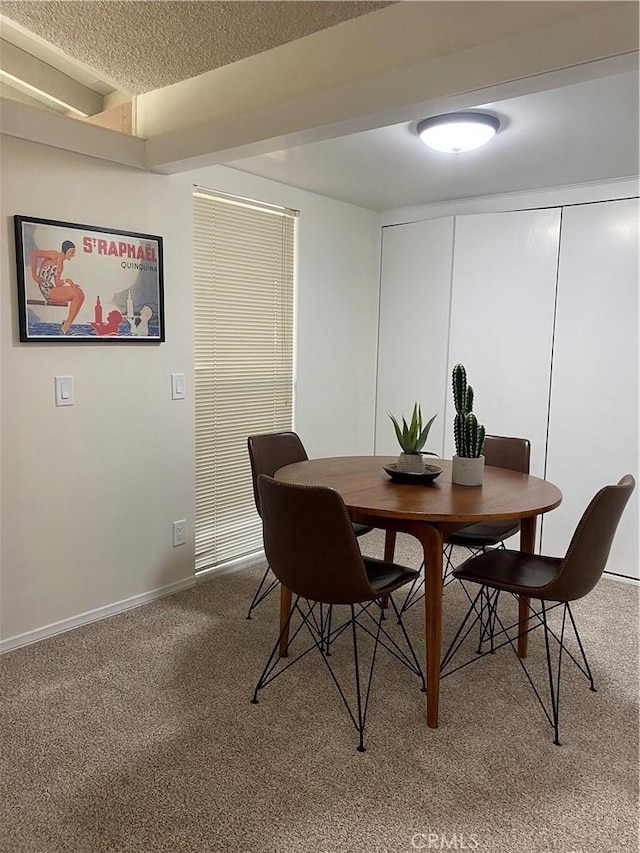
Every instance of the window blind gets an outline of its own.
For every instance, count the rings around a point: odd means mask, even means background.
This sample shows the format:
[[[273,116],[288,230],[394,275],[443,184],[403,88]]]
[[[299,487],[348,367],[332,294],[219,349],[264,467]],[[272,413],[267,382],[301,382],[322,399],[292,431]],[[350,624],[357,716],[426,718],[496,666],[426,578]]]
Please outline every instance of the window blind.
[[[194,198],[195,380],[196,436],[196,504],[195,517],[196,573],[248,557],[262,549],[261,523],[255,507],[250,466],[247,449],[247,435],[290,429],[292,425],[293,393],[293,333],[296,212],[222,195],[196,188]]]

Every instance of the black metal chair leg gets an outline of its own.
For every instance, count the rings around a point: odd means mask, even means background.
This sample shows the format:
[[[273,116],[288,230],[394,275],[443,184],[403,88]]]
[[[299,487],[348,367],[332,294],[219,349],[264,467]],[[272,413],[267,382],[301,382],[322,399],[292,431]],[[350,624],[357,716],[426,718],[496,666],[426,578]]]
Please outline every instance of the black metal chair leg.
[[[423,571],[424,569],[424,562],[419,567],[420,576],[413,581],[410,587],[403,604],[400,609],[400,616],[420,601],[424,596],[424,592],[421,591],[424,585]],[[445,544],[443,551],[443,589],[455,580],[453,573],[455,566],[453,562],[453,545]],[[464,545],[460,545],[468,551],[470,556],[475,556],[481,553],[485,550],[484,546],[475,547]],[[505,546],[503,541],[496,547],[504,549]]]
[[[495,650],[494,646],[495,616],[498,604],[500,591],[494,589],[491,593],[487,587],[481,587],[481,591],[484,591],[481,597],[481,605],[479,617],[480,626],[478,647],[476,652],[478,655],[482,654],[482,646],[484,642],[488,640],[490,644],[490,653],[493,654]]]
[[[250,621],[252,612],[279,584],[277,579],[271,581],[263,593],[263,588],[267,582],[268,577],[271,571],[270,567],[268,564],[266,569],[250,605],[246,617]]]
[[[424,564],[423,562],[418,569],[419,574],[412,582],[403,603],[400,608],[399,612],[401,617],[407,610],[420,600],[423,596],[420,591],[424,584],[423,574]]]
[[[322,654],[322,658],[339,693],[343,703],[359,735],[359,744],[357,748],[358,752],[364,752],[364,731],[369,698],[374,668],[382,627],[382,623],[384,616],[382,607],[380,607],[380,613],[376,622],[376,634],[372,635],[374,640],[374,644],[369,673],[366,696],[363,703],[357,639],[357,622],[355,605],[350,604],[353,649],[356,690],[356,705],[357,717],[353,711],[348,701],[337,677],[325,654]],[[322,652],[322,645],[315,641],[318,647]]]
[[[563,645],[562,644],[564,632],[564,614],[560,643],[557,681],[556,688],[554,688],[549,642],[549,636],[545,604],[542,600],[541,605],[542,622],[543,623],[548,674],[552,714],[552,723],[555,735],[553,743],[560,746],[558,720],[559,712],[559,689],[560,681],[561,661]]]
[[[299,595],[293,603],[286,621],[280,633],[267,662],[256,684],[251,704],[258,704],[257,694],[259,690],[263,687],[265,679],[271,668],[274,659],[279,650],[281,641],[288,631],[293,613],[298,609]]]
[[[326,634],[326,645],[325,654],[329,657],[331,654],[330,648],[331,638],[331,629],[333,610],[333,606],[329,605],[325,624]]]
[[[400,626],[411,655],[422,683],[421,691],[426,693],[426,685],[423,671],[407,632],[401,618],[401,613],[398,609],[392,597],[390,599],[398,621],[398,625]]]
[[[444,655],[441,660],[440,669],[442,673],[448,665],[462,644],[473,629],[476,623],[480,618],[480,612],[478,608],[478,603],[483,593],[482,586],[473,599],[464,585],[463,586],[464,590],[471,604],[471,605]],[[465,633],[464,631],[465,627],[473,615],[474,618]]]
[[[302,599],[296,597],[287,621],[278,638],[254,690],[252,703],[257,704],[259,691],[314,648],[319,651],[352,722],[358,733],[357,751],[365,752],[364,735],[370,694],[378,647],[382,645],[421,679],[422,691],[426,690],[425,680],[416,654],[404,626],[400,620],[401,631],[409,650],[408,654],[404,653],[393,638],[383,628],[383,612],[381,607],[377,608],[376,616],[367,612],[368,606],[351,604],[349,618],[331,635],[330,625],[333,612],[332,606],[321,615],[307,601],[308,613],[301,606]],[[333,642],[347,627],[351,626],[355,683],[355,703],[349,701],[327,656],[327,644]],[[300,653],[294,660],[289,660],[280,670],[277,658],[281,639],[288,630],[294,611],[300,615],[301,621],[292,638],[302,629],[306,628],[312,638],[312,645]],[[358,631],[368,634],[373,642],[371,660],[368,666],[368,675],[362,671],[358,638]],[[396,617],[400,619],[399,609],[391,596],[391,603]],[[371,629],[364,624],[363,617],[375,623]]]
[[[540,600],[541,610],[538,614],[529,604],[529,609],[532,615],[538,619],[538,625],[542,626],[544,635],[551,710],[550,714],[534,682],[524,661],[520,658],[514,640],[509,633],[509,629],[505,627],[496,612],[495,617],[514,654],[530,685],[549,723],[554,730],[554,745],[561,745],[559,739],[559,692],[562,658],[562,652],[564,648],[564,638],[566,611],[567,604],[563,602],[563,619],[561,632],[559,637],[550,629],[547,619],[547,612],[561,605],[556,603],[547,609],[544,600]],[[549,639],[551,635],[559,644],[559,652],[557,676],[554,684],[553,672]],[[517,623],[510,627],[515,627]]]
[[[566,607],[572,626],[582,657],[585,666],[587,678],[590,682],[590,690],[593,692],[597,692],[594,681],[582,643],[569,603],[567,602]]]
[[[360,682],[360,676],[358,654],[357,634],[354,605],[350,605],[351,614],[352,634],[354,661],[354,666],[356,689],[357,713],[357,728],[359,735],[359,744],[357,749],[360,753],[365,751],[363,734],[364,732],[364,722]]]
[[[443,579],[443,588],[454,580],[452,573],[454,568],[453,559],[453,544],[445,544],[443,551],[444,564]]]

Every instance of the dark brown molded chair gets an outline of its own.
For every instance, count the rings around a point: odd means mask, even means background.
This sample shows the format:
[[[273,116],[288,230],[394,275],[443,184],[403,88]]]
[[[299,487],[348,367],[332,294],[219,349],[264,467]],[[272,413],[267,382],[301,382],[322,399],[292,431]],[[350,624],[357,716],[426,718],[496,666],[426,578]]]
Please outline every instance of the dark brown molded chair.
[[[480,553],[489,548],[504,548],[504,541],[520,531],[520,521],[502,521],[474,524],[459,530],[449,536],[443,550],[444,566],[443,585],[447,585],[453,578],[453,546],[461,546],[465,548],[473,555]],[[504,468],[528,474],[530,467],[530,440],[521,438],[486,435],[483,451],[486,465]],[[410,590],[401,609],[401,614],[424,597],[422,577]]]
[[[257,703],[258,691],[315,648],[321,654],[359,736],[358,751],[364,751],[364,731],[371,683],[378,645],[382,646],[420,678],[423,691],[425,687],[422,671],[391,594],[415,578],[417,571],[394,563],[362,556],[343,499],[335,490],[321,486],[306,486],[279,482],[261,474],[258,478],[259,499],[262,513],[265,554],[275,575],[292,593],[294,598],[289,616],[254,690],[252,702]],[[336,631],[341,634],[350,627],[352,635],[355,676],[356,708],[349,703],[329,659],[328,648],[330,627],[323,617],[323,605],[328,605],[330,614],[337,604],[349,607],[347,621]],[[289,639],[289,652],[298,633],[305,627],[313,642],[300,651],[296,643],[295,657],[278,658],[281,640],[287,635],[294,613],[302,619]],[[367,636],[374,641],[365,697],[361,688],[358,634]],[[404,649],[382,625],[383,609],[379,599],[387,595],[399,621]]]
[[[448,564],[452,571],[451,557],[452,547],[456,545],[465,547],[473,552],[480,552],[490,547],[504,547],[504,540],[518,533],[520,529],[519,521],[507,520],[508,521],[476,524],[458,530],[448,538],[445,548]],[[530,469],[530,440],[520,438],[486,435],[483,450],[486,465],[503,468],[527,474]]]
[[[461,581],[478,584],[480,589],[442,662],[443,677],[462,667],[444,672],[453,656],[475,624],[480,621],[482,632],[490,632],[491,653],[507,643],[516,651],[513,629],[518,630],[518,623],[505,627],[497,611],[498,598],[501,592],[539,601],[541,610],[536,611],[529,602],[529,620],[534,623],[529,631],[542,626],[544,630],[551,712],[545,706],[524,662],[518,658],[545,714],[554,731],[554,744],[560,745],[558,727],[561,667],[563,654],[568,655],[590,682],[591,690],[596,689],[569,603],[588,595],[597,584],[605,568],[613,539],[622,513],[635,486],[635,479],[627,474],[615,485],[604,486],[592,499],[576,528],[564,558],[528,554],[506,549],[494,549],[470,558],[453,570],[453,576]],[[567,616],[575,635],[582,663],[576,659],[565,643]],[[561,625],[558,635],[549,625],[547,616],[554,608],[561,608]],[[559,645],[555,679],[551,657],[551,639]],[[500,645],[495,645],[495,639],[500,639]]]
[[[308,456],[298,435],[290,431],[279,432],[249,436],[247,441],[252,473],[254,497],[257,511],[261,516],[260,501],[257,486],[257,478],[261,473],[272,477],[279,468],[301,461],[307,460]],[[252,612],[278,585],[277,579],[270,578],[271,572],[268,564],[266,569],[250,605],[247,615],[247,619],[251,619]],[[370,527],[358,524],[353,524],[354,531],[358,536],[370,531]]]

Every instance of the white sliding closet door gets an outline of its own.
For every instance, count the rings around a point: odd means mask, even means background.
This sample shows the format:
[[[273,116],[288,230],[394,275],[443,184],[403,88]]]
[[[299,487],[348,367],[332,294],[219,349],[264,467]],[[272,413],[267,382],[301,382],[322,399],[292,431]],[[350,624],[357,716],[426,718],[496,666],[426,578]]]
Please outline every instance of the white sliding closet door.
[[[400,451],[388,413],[409,418],[414,402],[420,403],[425,420],[438,413],[425,448],[441,455],[443,450],[444,410],[446,390],[446,368],[453,229],[453,217],[383,228],[382,249],[376,413],[375,453],[396,456]]]
[[[545,517],[543,527],[543,552],[563,556],[576,525],[591,498],[601,486],[618,481],[623,474],[632,473],[638,480],[638,263],[639,229],[637,200],[622,200],[564,208],[563,217],[549,435],[547,477],[563,491],[563,504]],[[623,516],[608,562],[608,571],[638,578],[638,492],[637,487]]]
[[[531,441],[531,473],[541,477],[544,468],[560,223],[560,208],[456,217],[455,226],[451,329],[447,370],[448,378],[456,361],[464,364],[475,393],[474,411],[488,433],[527,438]],[[448,388],[445,455],[450,457],[454,451],[452,422],[455,413],[451,392]]]

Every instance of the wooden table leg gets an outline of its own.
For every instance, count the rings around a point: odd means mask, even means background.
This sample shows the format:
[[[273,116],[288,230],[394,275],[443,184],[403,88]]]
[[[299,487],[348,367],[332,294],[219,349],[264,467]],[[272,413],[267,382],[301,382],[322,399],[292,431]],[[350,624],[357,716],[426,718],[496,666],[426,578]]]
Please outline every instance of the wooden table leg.
[[[282,632],[284,626],[288,618],[291,609],[292,595],[290,590],[281,583],[280,586],[280,631]],[[287,631],[283,633],[280,640],[279,657],[288,657],[289,631],[287,627]]]
[[[428,524],[422,524],[414,534],[420,541],[423,547],[425,570],[425,617],[427,708],[427,725],[431,728],[438,728],[438,715],[441,653],[442,613],[442,596],[443,538],[439,528]]]
[[[383,559],[389,562],[393,562],[395,553],[396,531],[388,529],[385,533],[384,555]],[[381,600],[381,605],[383,609],[387,609],[389,596],[383,596]]]
[[[530,616],[529,604],[530,599],[524,596],[519,596],[519,603],[518,626],[518,655],[522,660],[527,656],[529,620]],[[536,523],[537,519],[535,516],[530,518],[524,518],[521,520],[520,543],[520,550],[524,553],[534,553],[535,549],[535,545]]]
[[[396,535],[396,530],[386,530],[385,534],[384,557],[384,561],[393,562],[395,553]]]

